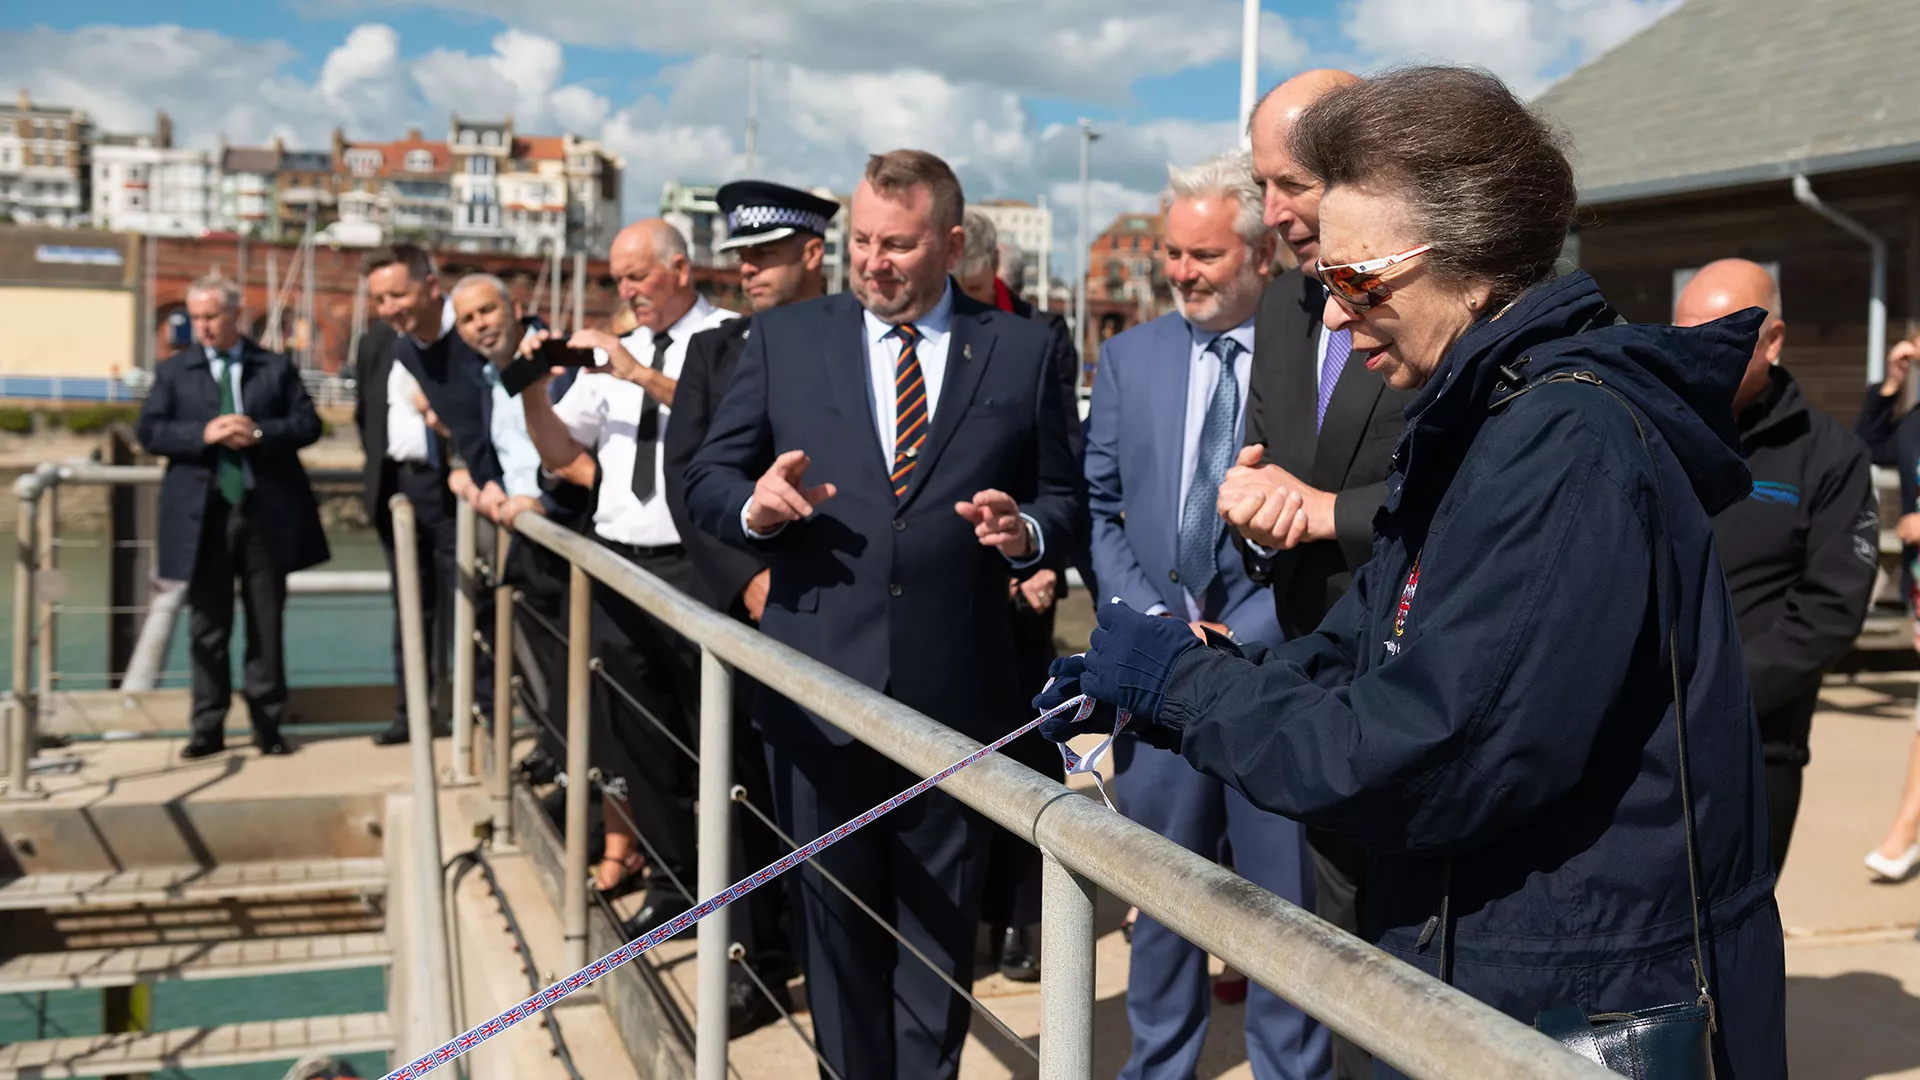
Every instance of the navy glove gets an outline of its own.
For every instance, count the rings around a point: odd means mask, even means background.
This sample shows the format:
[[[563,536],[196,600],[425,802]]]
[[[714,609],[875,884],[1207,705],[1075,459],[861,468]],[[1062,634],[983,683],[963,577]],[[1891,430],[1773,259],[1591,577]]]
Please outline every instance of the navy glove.
[[[1085,692],[1101,704],[1086,720],[1076,720],[1077,711],[1069,710],[1044,722],[1038,730],[1049,740],[1060,743],[1080,734],[1108,735],[1113,731],[1116,708],[1131,713],[1130,730],[1151,745],[1177,749],[1179,733],[1156,723],[1166,683],[1176,659],[1190,649],[1203,646],[1185,623],[1176,619],[1144,615],[1116,602],[1099,608],[1099,628],[1093,632],[1088,653],[1056,659],[1050,668],[1051,686],[1033,699],[1035,709],[1044,713]]]
[[[1042,722],[1038,730],[1044,738],[1057,743],[1064,743],[1077,735],[1088,734],[1108,735],[1112,733],[1117,714],[1110,704],[1096,702],[1095,708],[1085,720],[1079,720],[1079,709],[1068,709]],[[1083,694],[1081,678],[1085,668],[1085,656],[1077,654],[1058,658],[1049,666],[1049,685],[1031,700],[1036,712],[1046,713]]]
[[[1167,681],[1178,658],[1189,650],[1204,646],[1183,620],[1141,614],[1117,602],[1101,606],[1098,612],[1098,627],[1091,636],[1080,684],[1085,692],[1130,714],[1135,724],[1151,725],[1157,721]]]

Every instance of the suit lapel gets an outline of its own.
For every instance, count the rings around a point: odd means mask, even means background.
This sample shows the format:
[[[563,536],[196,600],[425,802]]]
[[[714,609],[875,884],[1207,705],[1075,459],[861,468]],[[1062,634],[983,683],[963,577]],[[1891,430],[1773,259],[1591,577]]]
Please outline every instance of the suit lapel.
[[[1293,358],[1281,366],[1281,398],[1276,404],[1280,423],[1267,422],[1268,433],[1279,431],[1278,446],[1269,446],[1269,458],[1303,479],[1312,472],[1316,457],[1317,368],[1321,325],[1316,301],[1320,294],[1316,283],[1301,274],[1297,290],[1282,307],[1283,319],[1280,326],[1282,356]]]
[[[909,489],[902,504],[910,503],[917,495],[955,432],[962,423],[978,388],[996,339],[990,327],[977,312],[964,310],[957,289],[943,383],[927,441],[922,449],[919,462],[909,477]]]
[[[891,451],[882,448],[875,426],[873,405],[870,398],[868,360],[863,309],[849,294],[842,294],[845,300],[827,308],[828,331],[823,337],[824,361],[835,402],[845,422],[853,428],[853,438],[867,448],[855,455],[871,467],[878,482],[888,484],[887,456]]]
[[[1162,448],[1160,452],[1168,455],[1168,465],[1163,469],[1166,516],[1177,541],[1181,508],[1181,487],[1185,466],[1184,435],[1191,375],[1191,338],[1185,320],[1176,315],[1165,319],[1161,327],[1162,338],[1154,346],[1154,360],[1149,364],[1148,393],[1139,401],[1148,414],[1146,422],[1152,434],[1150,446]],[[1171,357],[1172,363],[1159,361],[1159,356]]]
[[[1309,483],[1327,490],[1338,490],[1345,487],[1345,477],[1367,433],[1375,406],[1385,387],[1384,379],[1376,373],[1369,371],[1351,353],[1331,396],[1318,436]]]

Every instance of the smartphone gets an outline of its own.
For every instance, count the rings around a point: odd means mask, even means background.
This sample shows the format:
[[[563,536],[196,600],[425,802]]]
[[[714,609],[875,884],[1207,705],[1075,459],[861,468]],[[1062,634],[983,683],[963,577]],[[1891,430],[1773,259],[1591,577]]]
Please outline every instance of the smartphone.
[[[534,358],[536,362],[547,367],[591,367],[596,365],[596,356],[594,350],[572,348],[567,345],[565,339],[547,339],[539,345]]]

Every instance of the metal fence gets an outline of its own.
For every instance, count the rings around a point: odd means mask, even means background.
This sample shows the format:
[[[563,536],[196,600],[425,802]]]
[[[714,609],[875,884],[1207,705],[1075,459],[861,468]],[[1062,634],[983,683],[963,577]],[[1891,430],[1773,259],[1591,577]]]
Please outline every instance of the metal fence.
[[[1416,1079],[1515,1076],[1597,1080],[1614,1074],[1566,1051],[1559,1044],[1052,780],[996,754],[945,782],[946,791],[1040,850],[1043,856],[1040,1078],[1087,1080],[1093,1061],[1095,888],[1106,889]],[[473,777],[476,724],[472,679],[477,641],[472,594],[490,583],[496,604],[493,653],[510,658],[518,594],[497,575],[510,543],[537,543],[569,564],[569,625],[541,628],[566,640],[569,677],[563,730],[570,777],[590,778],[589,680],[596,678],[589,615],[595,581],[628,599],[701,649],[702,693],[698,745],[681,749],[699,762],[697,897],[726,888],[735,788],[731,771],[733,669],[745,673],[920,776],[933,774],[981,745],[685,595],[589,539],[533,515],[522,515],[513,531],[483,523],[462,503],[458,555],[465,588],[456,589],[453,732],[455,778]],[[62,482],[151,483],[157,468],[46,467],[18,481],[20,545],[14,584],[13,688],[6,698],[8,798],[27,797],[39,693],[33,673],[46,599],[35,589],[43,499]],[[695,1072],[699,1080],[720,1080],[728,1074],[726,989],[731,945],[727,919],[709,917],[698,930]],[[595,785],[576,781],[567,787],[562,917],[568,968],[586,964],[589,911],[587,808]],[[421,638],[415,560],[401,557],[399,581],[416,755],[430,754]],[[495,722],[487,771],[496,835],[512,835],[511,724]],[[421,798],[420,873],[438,873],[438,832]],[[513,680],[496,673],[494,715],[503,721],[514,712]],[[434,1036],[453,1035],[445,985],[434,994]],[[492,561],[477,557],[478,528],[495,529]],[[430,762],[414,780],[423,792],[434,784]],[[395,516],[411,518],[411,507],[396,499]]]
[[[1043,852],[1040,1075],[1045,1080],[1086,1080],[1093,1066],[1094,890],[1102,887],[1415,1078],[1474,1080],[1491,1075],[1569,1078],[1613,1075],[1525,1026],[1062,785],[997,754],[949,779],[943,789]],[[698,898],[728,886],[732,807],[739,795],[731,774],[733,669],[827,720],[918,776],[929,776],[981,745],[684,594],[593,541],[529,513],[495,534],[497,554],[515,541],[530,541],[565,559],[570,566],[567,640],[570,676],[564,735],[570,777],[590,775],[588,680],[595,676],[588,613],[594,581],[615,591],[700,648],[701,704],[698,759]],[[727,1075],[726,991],[730,938],[726,919],[710,918],[699,924],[695,1072],[698,1080],[720,1080]],[[564,918],[568,967],[587,963],[587,804],[592,785],[572,782],[567,789]],[[498,829],[510,827],[507,725],[495,723],[490,785]],[[470,686],[454,717],[455,770],[470,772],[474,718]],[[509,656],[514,591],[496,584],[494,656]],[[474,557],[472,508],[461,506],[462,573],[484,574],[487,567]],[[471,673],[474,636],[456,631],[455,671]],[[455,604],[470,607],[457,626],[474,626],[469,589],[460,589]],[[496,676],[496,717],[503,716],[507,679]]]

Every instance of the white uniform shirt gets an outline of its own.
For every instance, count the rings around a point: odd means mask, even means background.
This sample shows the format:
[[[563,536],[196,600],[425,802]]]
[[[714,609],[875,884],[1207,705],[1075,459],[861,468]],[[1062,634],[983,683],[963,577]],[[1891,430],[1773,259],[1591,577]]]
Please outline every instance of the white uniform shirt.
[[[633,546],[652,547],[681,543],[665,499],[664,440],[671,409],[661,404],[656,442],[654,495],[644,505],[633,495],[632,472],[636,458],[635,438],[646,393],[640,386],[595,370],[583,371],[553,410],[575,441],[595,451],[602,476],[594,513],[595,532],[604,539]],[[677,381],[683,366],[690,336],[737,317],[736,312],[715,308],[702,297],[667,331],[671,338],[660,373]],[[639,365],[650,365],[653,354],[653,332],[643,327],[621,339],[624,346]]]

